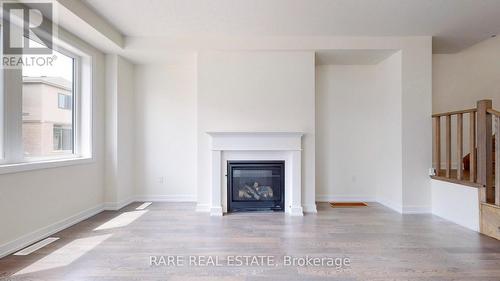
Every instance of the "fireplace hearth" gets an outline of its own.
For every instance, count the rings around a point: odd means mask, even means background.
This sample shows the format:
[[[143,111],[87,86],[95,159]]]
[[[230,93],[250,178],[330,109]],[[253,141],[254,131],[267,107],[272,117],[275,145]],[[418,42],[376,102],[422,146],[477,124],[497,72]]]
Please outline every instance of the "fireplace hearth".
[[[228,212],[255,211],[284,211],[284,192],[285,188],[284,175],[284,171],[285,161],[228,161],[228,183],[227,202]]]

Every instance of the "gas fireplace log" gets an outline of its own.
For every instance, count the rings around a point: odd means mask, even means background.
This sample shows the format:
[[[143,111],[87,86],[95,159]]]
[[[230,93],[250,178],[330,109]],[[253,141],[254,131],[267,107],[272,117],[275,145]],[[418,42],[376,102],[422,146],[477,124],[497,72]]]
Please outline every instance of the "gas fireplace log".
[[[254,189],[254,188],[251,187],[247,185],[244,186],[244,187],[256,200],[260,200],[260,197]]]

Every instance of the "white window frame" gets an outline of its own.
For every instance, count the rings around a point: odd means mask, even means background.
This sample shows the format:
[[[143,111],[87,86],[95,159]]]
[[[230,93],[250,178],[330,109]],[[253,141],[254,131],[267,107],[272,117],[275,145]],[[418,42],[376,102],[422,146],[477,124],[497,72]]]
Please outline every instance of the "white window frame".
[[[22,134],[22,69],[1,69],[0,74],[0,112],[4,112],[0,116],[0,174],[11,173],[40,169],[66,166],[70,165],[90,163],[94,162],[93,151],[93,122],[92,118],[93,114],[92,101],[93,97],[92,88],[92,57],[75,47],[59,39],[55,39],[53,43],[53,50],[74,59],[73,84],[73,154],[51,156],[45,157],[24,157]]]

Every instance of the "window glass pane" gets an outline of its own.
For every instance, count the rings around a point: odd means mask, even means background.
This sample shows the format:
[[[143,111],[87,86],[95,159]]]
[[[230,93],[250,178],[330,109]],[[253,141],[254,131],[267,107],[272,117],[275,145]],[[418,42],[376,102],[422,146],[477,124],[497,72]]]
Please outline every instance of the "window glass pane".
[[[58,107],[61,109],[72,109],[72,97],[69,95],[64,94],[60,93],[58,95]]]
[[[36,58],[34,64],[23,66],[22,109],[23,122],[22,126],[24,157],[48,157],[69,154],[73,154],[74,147],[73,136],[74,127],[73,120],[73,94],[74,96],[73,81],[74,59],[54,50],[51,56],[55,58],[51,64],[46,64],[40,65],[36,64]],[[24,55],[27,57],[41,57],[45,55]],[[38,44],[32,41],[33,44]]]
[[[53,129],[53,147],[54,151],[69,150],[73,149],[72,148],[73,141],[72,128],[64,125],[54,124]]]

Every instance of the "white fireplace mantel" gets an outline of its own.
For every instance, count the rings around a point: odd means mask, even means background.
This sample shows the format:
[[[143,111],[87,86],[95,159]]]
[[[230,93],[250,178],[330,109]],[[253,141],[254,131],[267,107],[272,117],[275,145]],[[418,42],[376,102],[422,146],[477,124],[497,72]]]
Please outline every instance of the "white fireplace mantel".
[[[285,161],[285,213],[290,215],[299,216],[303,216],[303,210],[301,200],[301,177],[302,132],[206,132],[211,138],[210,148],[211,152],[211,173],[212,179],[210,187],[211,200],[210,213],[213,216],[222,216],[227,210],[227,181],[225,176],[227,173],[227,161],[232,160],[280,160]]]

